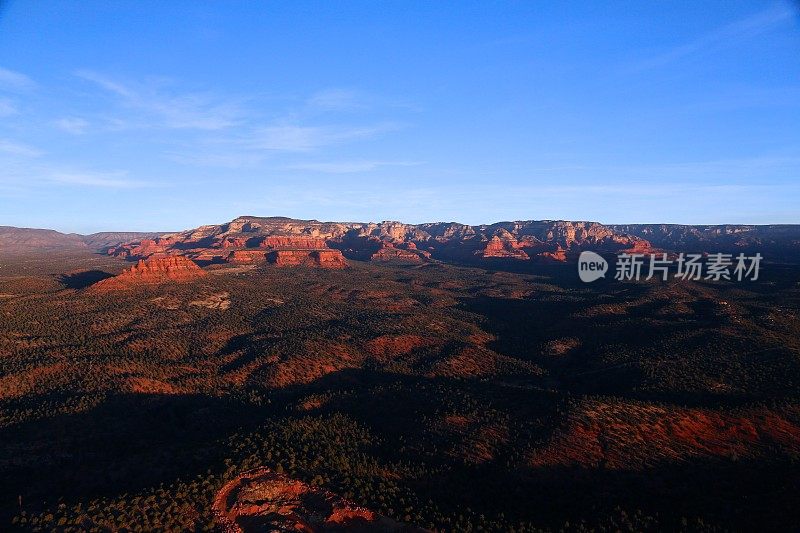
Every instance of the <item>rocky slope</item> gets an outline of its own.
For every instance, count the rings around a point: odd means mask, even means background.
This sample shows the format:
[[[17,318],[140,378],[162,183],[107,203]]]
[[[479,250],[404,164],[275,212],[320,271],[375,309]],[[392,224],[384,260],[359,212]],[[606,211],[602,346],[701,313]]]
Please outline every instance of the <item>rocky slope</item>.
[[[180,282],[192,280],[207,275],[196,263],[184,256],[177,255],[168,257],[155,257],[145,260],[139,260],[136,265],[111,278],[102,280],[92,285],[93,290],[102,291],[122,290],[142,285],[149,285],[167,282]]]
[[[334,531],[341,532],[422,533],[426,530],[400,523],[361,507],[330,492],[312,487],[305,483],[266,469],[257,469],[243,474],[224,485],[214,499],[213,510],[217,519],[223,526],[226,533],[274,532],[323,532]]]

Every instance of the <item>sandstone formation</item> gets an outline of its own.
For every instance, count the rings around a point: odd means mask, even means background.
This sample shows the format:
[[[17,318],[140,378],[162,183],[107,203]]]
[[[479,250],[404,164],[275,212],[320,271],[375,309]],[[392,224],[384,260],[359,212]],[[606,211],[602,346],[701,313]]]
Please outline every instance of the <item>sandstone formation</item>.
[[[132,242],[109,249],[111,255],[134,259],[180,254],[202,262],[237,263],[267,262],[279,266],[306,265],[342,268],[345,257],[378,262],[407,263],[421,263],[431,259],[450,260],[501,259],[528,260],[564,260],[586,248],[602,251],[615,251],[627,249],[648,250],[650,244],[644,239],[615,231],[603,225],[589,222],[539,221],[502,222],[490,225],[472,226],[455,223],[435,223],[412,225],[394,221],[375,223],[340,223],[282,218],[240,217],[226,224],[202,226],[192,230]]]
[[[488,241],[483,249],[478,252],[484,258],[492,257],[499,258],[529,259],[528,253],[522,250],[518,242],[511,236],[502,239],[499,235],[495,235]]]
[[[110,248],[126,243],[139,240],[152,239],[158,238],[161,233],[143,232],[99,232],[93,234],[82,236],[83,242],[91,249],[97,251],[104,252]]]
[[[397,522],[331,493],[278,473],[263,468],[244,473],[224,485],[216,495],[213,502],[213,512],[226,533],[274,532],[301,532],[310,533],[335,531],[340,532],[422,533],[426,530]]]
[[[221,248],[225,249],[232,248],[241,248],[246,247],[247,243],[246,239],[242,237],[226,237],[215,243],[212,247],[217,248]]]
[[[267,251],[262,250],[233,250],[225,257],[225,261],[229,263],[252,263],[266,260]]]
[[[268,236],[259,243],[259,247],[273,249],[323,249],[328,247],[325,239],[317,237],[299,236]]]
[[[790,256],[800,259],[800,226],[711,226],[641,225],[613,226],[581,221],[516,221],[474,226],[450,222],[430,223],[414,225],[393,221],[374,223],[342,223],[272,217],[243,216],[225,224],[204,226],[179,233],[165,234],[155,238],[135,240],[109,249],[111,255],[132,259],[183,255],[202,263],[247,263],[262,262],[279,266],[303,265],[342,268],[346,258],[373,262],[417,264],[432,260],[465,262],[500,261],[561,262],[574,259],[585,249],[605,253],[651,253],[670,250],[690,251],[686,247],[700,248],[704,251],[769,251],[777,256]]]
[[[167,282],[184,282],[202,277],[206,274],[196,263],[184,256],[171,256],[139,260],[135,265],[116,276],[102,280],[92,285],[93,290],[104,291],[125,289],[143,285],[149,285]]]
[[[107,254],[130,259],[142,259],[154,257],[166,256],[176,243],[174,239],[159,237],[155,239],[144,239],[123,244],[116,247],[112,247],[107,250]]]
[[[390,242],[382,242],[380,248],[369,256],[371,261],[386,262],[411,263],[420,263],[430,258],[430,253],[418,250],[414,242],[409,242],[396,246]]]
[[[516,221],[474,226],[452,222],[438,222],[413,225],[395,221],[372,223],[349,222],[345,223],[272,217],[241,216],[225,224],[208,225],[177,233],[102,232],[89,235],[63,234],[54,231],[0,226],[0,253],[47,253],[54,250],[99,251],[130,260],[183,255],[202,264],[217,263],[264,262],[269,251],[316,250],[340,250],[345,258],[376,262],[417,263],[433,260],[474,262],[486,260],[543,261],[564,261],[576,258],[581,251],[647,253],[667,251],[692,252],[759,253],[774,259],[800,261],[800,225],[709,225],[647,224],[605,225],[594,222],[540,220]]]
[[[267,253],[266,258],[268,262],[280,267],[304,266],[308,266],[332,269],[346,268],[346,262],[340,250],[327,249],[329,250],[277,250]]]
[[[339,269],[347,266],[345,259],[340,250],[316,250],[309,253],[313,265],[325,268]]]

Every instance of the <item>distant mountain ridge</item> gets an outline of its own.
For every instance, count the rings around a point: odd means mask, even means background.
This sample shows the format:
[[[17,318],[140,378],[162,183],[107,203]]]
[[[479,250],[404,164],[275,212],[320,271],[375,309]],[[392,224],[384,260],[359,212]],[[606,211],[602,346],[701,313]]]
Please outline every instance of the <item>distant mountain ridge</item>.
[[[627,225],[609,225],[613,230],[630,234],[648,240],[656,247],[687,252],[701,252],[705,251],[730,252],[745,249],[757,249],[761,251],[780,255],[800,253],[800,225],[783,224],[769,225],[737,225],[733,224],[713,225],[647,224],[631,224]]]
[[[66,234],[51,229],[21,228],[9,226],[0,226],[0,253],[22,253],[40,251],[73,250],[84,249],[82,250],[102,251],[106,248],[139,239],[156,238],[162,233],[154,232],[102,232],[85,235],[70,233]]]
[[[102,232],[89,235],[65,234],[50,230],[0,227],[0,253],[60,249],[88,249],[134,260],[175,255],[184,255],[200,263],[250,263],[264,261],[280,265],[304,265],[340,268],[345,265],[345,258],[378,262],[420,263],[433,259],[468,261],[499,259],[526,261],[564,261],[587,249],[602,252],[631,252],[648,253],[656,251],[715,252],[759,251],[777,259],[800,260],[800,225],[755,225],[603,224],[587,221],[542,220],[511,221],[476,225],[447,222],[408,224],[396,221],[372,222],[327,222],[279,217],[240,216],[226,223],[206,225],[180,232],[168,233],[144,232]]]
[[[290,265],[320,263],[312,260],[314,252],[341,253],[345,258],[378,262],[420,263],[433,259],[479,262],[485,259],[503,259],[525,261],[564,261],[587,249],[602,252],[700,251],[704,252],[767,251],[776,257],[800,257],[800,225],[722,225],[718,226],[633,224],[629,225],[608,225],[586,221],[535,220],[500,222],[482,225],[471,225],[449,222],[410,224],[394,221],[376,223],[346,222],[327,222],[276,217],[241,216],[222,224],[202,226],[181,232],[164,234],[154,239],[141,239],[109,248],[109,253],[131,259],[140,259],[176,254],[186,255],[199,262],[218,263],[248,263],[264,261]]]
[[[86,248],[86,245],[79,234],[66,234],[47,229],[20,228],[8,226],[0,226],[0,252],[9,251],[28,251],[33,248],[46,249],[71,248]]]

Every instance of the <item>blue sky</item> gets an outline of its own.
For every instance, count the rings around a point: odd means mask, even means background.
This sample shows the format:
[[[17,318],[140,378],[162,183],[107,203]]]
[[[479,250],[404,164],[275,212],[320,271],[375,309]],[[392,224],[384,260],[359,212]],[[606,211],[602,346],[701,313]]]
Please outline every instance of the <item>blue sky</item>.
[[[242,214],[342,220],[456,221],[478,223],[519,219],[595,220],[610,223],[800,223],[800,12],[793,2],[717,2],[282,2],[10,1],[0,7],[0,224],[85,232],[104,230],[176,230],[225,221]]]

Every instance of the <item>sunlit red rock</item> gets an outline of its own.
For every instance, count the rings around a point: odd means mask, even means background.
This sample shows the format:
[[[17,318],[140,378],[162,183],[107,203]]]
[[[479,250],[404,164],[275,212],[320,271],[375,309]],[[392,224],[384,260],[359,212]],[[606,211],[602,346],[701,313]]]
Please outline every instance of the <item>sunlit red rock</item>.
[[[217,520],[223,526],[225,533],[243,533],[277,531],[313,533],[318,532],[345,532],[420,533],[426,531],[417,527],[397,522],[320,488],[316,488],[268,469],[263,468],[244,473],[224,485],[214,498],[212,509]]]
[[[565,262],[567,259],[566,251],[558,245],[555,250],[551,251],[544,251],[537,254],[537,257],[544,259],[553,261],[558,262]]]
[[[405,248],[395,247],[392,243],[384,242],[379,249],[370,256],[370,261],[389,262],[397,262],[420,263],[427,258],[425,252],[417,251],[414,243],[408,243],[411,245]]]
[[[147,285],[168,282],[181,282],[193,280],[207,275],[196,263],[184,256],[171,256],[154,258],[146,260],[140,260],[135,265],[116,276],[100,281],[91,286],[96,290],[104,291],[129,288],[141,285]]]
[[[226,262],[233,263],[252,263],[266,260],[266,252],[263,250],[234,250],[225,258]]]
[[[302,236],[268,236],[261,241],[259,246],[263,248],[276,249],[323,249],[328,247],[325,238]]]
[[[495,234],[488,242],[480,253],[483,258],[509,258],[525,260],[529,258],[528,254],[524,251],[518,248],[517,241],[512,236],[508,236],[504,239]]]
[[[347,264],[346,261],[342,254],[339,250],[315,250],[309,254],[314,266],[318,266],[323,268],[336,269],[346,268]]]
[[[275,250],[268,253],[266,257],[268,262],[276,266],[283,267],[306,266],[333,269],[341,269],[347,266],[346,261],[340,250],[327,249],[329,250]]]
[[[244,248],[247,244],[247,239],[243,237],[226,237],[214,244],[214,248],[221,248],[225,249],[230,248]]]
[[[414,225],[391,221],[376,223],[341,223],[271,217],[240,217],[225,224],[203,226],[187,231],[119,245],[109,250],[112,255],[132,259],[178,255],[185,255],[203,262],[253,263],[264,257],[250,251],[267,252],[271,263],[281,266],[305,264],[340,268],[344,261],[337,252],[311,255],[311,251],[340,250],[349,258],[365,261],[419,263],[431,258],[446,260],[472,260],[476,258],[505,258],[509,259],[563,261],[576,256],[582,250],[617,252],[625,250],[646,253],[651,249],[647,240],[592,222],[550,221],[518,221],[476,226],[454,223],[434,223]]]

